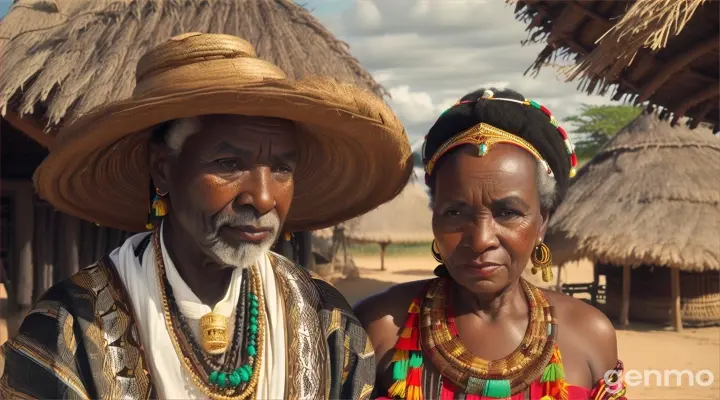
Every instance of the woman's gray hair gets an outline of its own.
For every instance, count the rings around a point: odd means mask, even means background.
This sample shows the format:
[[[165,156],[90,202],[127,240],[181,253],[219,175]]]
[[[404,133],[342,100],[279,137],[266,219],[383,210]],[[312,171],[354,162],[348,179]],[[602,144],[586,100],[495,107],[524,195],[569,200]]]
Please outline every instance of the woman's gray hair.
[[[546,167],[544,164],[538,161],[536,171],[536,183],[541,209],[543,211],[548,211],[553,210],[556,205],[557,200],[557,183],[554,177],[548,174]]]

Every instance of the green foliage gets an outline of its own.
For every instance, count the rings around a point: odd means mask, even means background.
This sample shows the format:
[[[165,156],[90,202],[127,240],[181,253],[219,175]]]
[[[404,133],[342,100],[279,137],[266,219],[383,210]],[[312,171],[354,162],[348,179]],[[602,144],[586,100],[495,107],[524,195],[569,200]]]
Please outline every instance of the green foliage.
[[[570,132],[574,133],[574,145],[579,164],[583,164],[597,153],[600,148],[620,130],[638,116],[642,110],[638,107],[626,105],[593,105],[583,104],[579,113],[565,119],[565,122],[569,122],[573,126]]]

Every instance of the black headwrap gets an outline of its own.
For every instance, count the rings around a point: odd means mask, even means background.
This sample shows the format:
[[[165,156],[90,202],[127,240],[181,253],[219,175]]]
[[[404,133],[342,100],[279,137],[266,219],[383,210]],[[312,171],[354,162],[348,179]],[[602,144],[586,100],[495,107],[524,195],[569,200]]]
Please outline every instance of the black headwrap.
[[[513,102],[482,99],[485,89],[479,89],[463,97],[459,103],[449,109],[440,116],[428,133],[422,155],[425,164],[441,145],[453,137],[474,126],[483,122],[513,134],[527,141],[537,149],[553,171],[554,177],[557,183],[558,199],[562,199],[567,189],[571,165],[565,146],[564,138],[545,113],[538,109]],[[524,97],[515,91],[489,89],[494,92],[494,99],[506,98],[524,101]],[[432,176],[427,183],[432,184]]]

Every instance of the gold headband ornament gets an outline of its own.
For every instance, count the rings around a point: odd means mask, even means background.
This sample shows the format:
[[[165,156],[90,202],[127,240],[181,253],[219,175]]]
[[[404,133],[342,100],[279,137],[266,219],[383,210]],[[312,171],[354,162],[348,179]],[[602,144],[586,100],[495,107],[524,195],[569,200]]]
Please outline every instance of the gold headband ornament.
[[[439,159],[450,150],[456,147],[467,144],[476,145],[478,149],[478,156],[482,157],[487,154],[493,145],[500,143],[512,144],[525,150],[534,156],[543,166],[550,176],[554,176],[553,171],[537,149],[525,140],[513,134],[485,123],[480,123],[460,133],[441,145],[427,162],[425,167],[427,178],[431,175]],[[485,90],[481,99],[513,102],[539,109],[549,117],[551,124],[557,128],[563,138],[566,151],[570,159],[571,168],[569,174],[572,179],[576,174],[577,157],[567,134],[547,108],[531,100],[520,100],[501,98],[495,98],[492,90]],[[474,101],[462,101],[454,105],[470,103]],[[423,156],[426,154],[423,145]]]

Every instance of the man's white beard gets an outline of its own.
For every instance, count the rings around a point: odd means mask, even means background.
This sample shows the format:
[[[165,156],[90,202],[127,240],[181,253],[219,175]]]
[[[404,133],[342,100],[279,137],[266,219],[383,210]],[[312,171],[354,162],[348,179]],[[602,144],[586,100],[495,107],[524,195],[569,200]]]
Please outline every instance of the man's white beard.
[[[222,241],[217,241],[211,246],[210,250],[220,262],[224,264],[237,267],[246,268],[251,266],[259,261],[260,257],[265,255],[270,249],[275,240],[277,234],[269,236],[260,243],[245,243],[238,246],[232,246]]]

